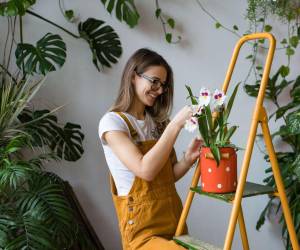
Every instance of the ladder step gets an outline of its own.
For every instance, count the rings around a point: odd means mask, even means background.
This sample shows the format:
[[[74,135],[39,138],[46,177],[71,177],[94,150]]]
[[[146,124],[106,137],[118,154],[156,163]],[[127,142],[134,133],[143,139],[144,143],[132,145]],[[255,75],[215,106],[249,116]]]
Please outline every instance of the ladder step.
[[[200,240],[194,238],[188,235],[183,235],[179,236],[173,237],[173,240],[177,243],[181,245],[190,250],[222,250],[221,248],[211,245],[213,244],[206,243]]]
[[[275,191],[274,188],[273,188],[269,186],[258,184],[250,182],[246,182],[243,194],[243,197],[248,197],[266,194],[274,194]],[[208,196],[214,198],[219,199],[224,201],[229,202],[233,201],[235,196],[235,192],[231,193],[217,194],[219,193],[211,193],[202,191],[200,186],[195,187],[197,188],[189,188],[193,191],[199,194]]]

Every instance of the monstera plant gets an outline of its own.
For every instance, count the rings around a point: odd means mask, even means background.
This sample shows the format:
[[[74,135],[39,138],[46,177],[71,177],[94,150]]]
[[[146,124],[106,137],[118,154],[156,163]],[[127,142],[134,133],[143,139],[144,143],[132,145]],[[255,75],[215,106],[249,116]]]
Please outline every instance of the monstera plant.
[[[24,15],[32,15],[60,28],[76,38],[87,41],[93,54],[93,61],[99,70],[103,66],[110,67],[112,63],[116,63],[122,51],[118,36],[110,26],[105,25],[103,21],[90,19],[79,24],[79,35],[74,34],[37,14],[31,11],[30,7],[35,4],[36,0],[11,0],[0,3],[1,26],[6,23],[2,20],[7,19],[9,27],[7,34],[1,34],[1,37],[7,37],[1,47],[2,55],[0,67],[0,249],[71,249],[75,246],[81,249],[98,249],[90,239],[84,226],[77,219],[76,212],[66,196],[66,186],[62,179],[56,175],[43,169],[44,164],[59,160],[76,161],[81,157],[84,151],[82,145],[84,137],[80,125],[72,123],[60,124],[55,114],[56,110],[33,109],[31,103],[33,98],[46,79],[43,75],[56,70],[64,65],[67,55],[66,45],[59,35],[47,33],[33,45],[25,42],[23,38],[23,26],[22,19]],[[11,62],[14,53],[16,65]],[[18,22],[20,33],[16,33]],[[66,12],[70,16],[70,11]]]
[[[46,75],[49,71],[53,71],[64,64],[67,55],[66,50],[66,46],[61,37],[56,34],[47,33],[34,45],[23,42],[23,26],[22,19],[24,15],[30,15],[57,27],[73,37],[77,39],[81,39],[87,42],[91,50],[93,63],[99,70],[104,67],[108,67],[117,62],[122,53],[121,43],[117,34],[111,26],[105,24],[105,22],[94,18],[89,18],[85,21],[78,23],[78,34],[74,34],[61,26],[30,10],[37,0],[8,0],[0,3],[0,15],[7,18],[8,22],[12,24],[11,34],[15,37],[16,21],[19,20],[20,32],[19,40],[16,51],[17,64],[20,69],[22,69],[24,74],[31,74],[36,73]],[[127,10],[131,5],[134,10],[134,3],[131,1],[117,1],[117,16],[119,16],[119,8],[123,14],[123,19],[131,23],[132,16],[135,15],[135,23],[137,23],[138,16],[137,12],[130,12]],[[60,0],[60,9],[67,20],[73,23],[75,19],[73,10],[64,10],[62,1]]]

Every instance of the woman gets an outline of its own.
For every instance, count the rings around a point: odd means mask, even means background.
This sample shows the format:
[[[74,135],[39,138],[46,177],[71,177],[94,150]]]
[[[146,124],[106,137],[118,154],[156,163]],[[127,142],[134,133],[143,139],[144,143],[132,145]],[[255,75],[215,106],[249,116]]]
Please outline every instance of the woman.
[[[187,106],[180,110],[170,122],[169,115],[172,106],[173,92],[173,76],[172,69],[164,59],[155,52],[148,49],[140,49],[133,54],[126,64],[122,77],[119,93],[115,103],[107,114],[103,116],[99,125],[99,133],[107,162],[111,173],[111,191],[119,222],[119,226],[122,238],[123,249],[185,249],[171,240],[174,235],[182,208],[181,201],[175,189],[175,182],[181,178],[190,168],[198,157],[202,141],[198,139],[194,139],[187,149],[182,159],[178,162],[173,147],[176,139],[186,120],[192,116],[192,109]]]

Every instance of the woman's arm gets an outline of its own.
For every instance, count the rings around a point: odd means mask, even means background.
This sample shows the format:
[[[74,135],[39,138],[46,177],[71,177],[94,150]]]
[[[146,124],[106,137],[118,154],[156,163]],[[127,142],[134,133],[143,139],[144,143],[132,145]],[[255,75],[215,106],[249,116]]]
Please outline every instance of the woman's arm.
[[[180,161],[174,164],[173,169],[174,177],[175,181],[178,181],[181,177],[185,175],[186,173],[195,162],[198,158],[200,154],[200,149],[203,143],[203,140],[196,138],[190,143],[190,144],[187,149],[187,150],[184,154],[184,155]]]
[[[165,164],[168,159],[174,144],[178,135],[180,131],[184,125],[186,120],[190,118],[192,114],[192,112],[190,108],[186,106],[176,114],[176,115],[167,126],[160,138],[154,146],[144,155],[140,151],[137,146],[133,143],[125,132],[117,131],[109,131],[103,134],[103,137],[122,163],[126,166],[137,176],[148,181],[153,180],[158,173]]]

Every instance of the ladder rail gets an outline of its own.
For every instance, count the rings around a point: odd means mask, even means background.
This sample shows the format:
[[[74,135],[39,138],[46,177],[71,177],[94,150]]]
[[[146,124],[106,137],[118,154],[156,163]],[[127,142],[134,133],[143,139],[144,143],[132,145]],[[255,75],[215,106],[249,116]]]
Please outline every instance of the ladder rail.
[[[252,119],[244,156],[236,190],[233,202],[231,202],[233,206],[231,212],[228,228],[225,239],[223,250],[230,250],[232,245],[233,238],[237,222],[239,223],[241,237],[244,250],[249,250],[248,240],[241,203],[244,191],[252,153],[255,139],[257,133],[258,123],[260,123],[262,128],[264,137],[271,162],[273,172],[278,190],[275,195],[281,199],[284,216],[286,221],[291,242],[294,250],[299,250],[299,245],[287,199],[284,186],[278,165],[274,148],[272,142],[272,140],[267,122],[267,115],[263,106],[263,102],[266,88],[268,83],[270,71],[274,55],[276,45],[276,41],[273,35],[269,33],[257,33],[244,36],[238,41],[234,49],[222,88],[222,89],[226,94],[240,50],[242,46],[246,41],[258,39],[269,39],[269,47],[264,67],[261,83],[252,116]],[[195,192],[190,189],[182,211],[176,231],[175,236],[179,236],[182,234]],[[200,161],[198,163],[194,173],[190,188],[196,188],[200,178]]]

